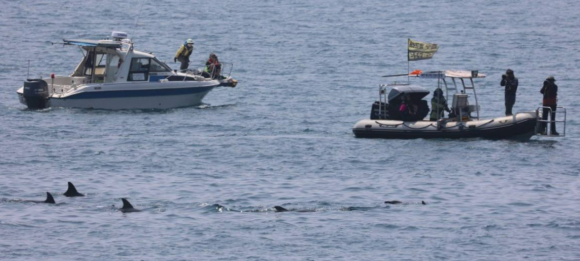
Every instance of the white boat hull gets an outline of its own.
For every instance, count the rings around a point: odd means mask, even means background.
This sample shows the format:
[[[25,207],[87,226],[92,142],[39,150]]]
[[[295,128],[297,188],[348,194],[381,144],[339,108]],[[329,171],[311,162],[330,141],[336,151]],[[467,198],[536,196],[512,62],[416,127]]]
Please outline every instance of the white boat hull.
[[[119,110],[126,109],[165,109],[195,106],[202,104],[203,98],[214,88],[221,84],[217,81],[205,81],[203,82],[185,81],[183,82],[170,82],[154,84],[138,85],[129,83],[121,84],[92,84],[80,86],[75,90],[63,93],[54,92],[54,87],[48,101],[48,107]],[[27,105],[21,88],[17,91],[21,103]]]

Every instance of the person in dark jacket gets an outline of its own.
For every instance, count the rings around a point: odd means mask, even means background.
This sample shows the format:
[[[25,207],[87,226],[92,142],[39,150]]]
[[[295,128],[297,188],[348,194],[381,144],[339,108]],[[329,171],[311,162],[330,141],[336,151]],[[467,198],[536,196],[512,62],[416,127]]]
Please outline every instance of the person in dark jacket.
[[[408,107],[406,103],[406,99],[403,98],[399,107],[399,111],[400,119],[403,121],[408,121]]]
[[[191,55],[194,49],[193,45],[194,43],[192,39],[187,39],[185,43],[179,48],[174,58],[174,62],[177,62],[178,59],[181,63],[180,70],[184,71],[188,68],[189,64],[189,58]]]
[[[555,121],[556,112],[557,104],[557,95],[558,87],[555,83],[556,79],[552,76],[550,76],[544,81],[542,89],[540,91],[543,95],[543,107],[548,107],[551,109],[543,108],[542,119],[546,121],[550,113],[551,121]],[[556,122],[551,123],[551,127],[550,131],[552,135],[560,135],[556,130]],[[543,121],[542,126],[542,134],[546,134],[547,129],[546,128],[547,123]]]
[[[416,105],[413,101],[411,96],[407,94],[403,95],[403,100],[399,109],[402,116],[402,120],[405,121],[416,121],[417,119],[418,105]]]
[[[436,121],[444,117],[444,113],[445,111],[450,112],[450,110],[447,104],[447,102],[443,94],[443,91],[439,88],[438,88],[434,91],[433,96],[431,100],[431,108],[430,121]]]
[[[514,71],[510,69],[506,69],[506,74],[502,75],[502,79],[500,83],[501,86],[505,86],[505,105],[506,109],[505,112],[506,116],[511,116],[512,114],[512,109],[515,103],[516,99],[516,93],[518,86],[518,80],[514,75]]]

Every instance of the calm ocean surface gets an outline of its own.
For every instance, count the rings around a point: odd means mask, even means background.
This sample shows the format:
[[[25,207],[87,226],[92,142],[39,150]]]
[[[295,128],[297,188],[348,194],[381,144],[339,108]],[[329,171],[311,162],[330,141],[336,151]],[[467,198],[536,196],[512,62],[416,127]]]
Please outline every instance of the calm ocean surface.
[[[152,1],[0,1],[0,260],[580,260],[580,146],[579,139],[580,25],[579,0],[475,1],[371,1]],[[483,118],[502,116],[504,109],[500,75],[511,67],[520,81],[515,111],[530,111],[541,105],[540,87],[547,76],[554,75],[560,88],[559,105],[568,108],[567,136],[555,139],[533,137],[529,142],[477,140],[379,140],[354,138],[351,128],[358,120],[368,118],[372,101],[376,100],[378,85],[388,81],[380,75],[406,73],[406,38],[441,44],[433,60],[410,63],[411,70],[476,69],[489,77],[476,81]],[[26,77],[29,59],[31,77],[71,73],[81,58],[77,48],[49,44],[65,38],[102,38],[117,30],[128,32],[138,50],[151,51],[175,68],[172,57],[182,41],[191,37],[196,41],[192,67],[200,67],[211,51],[217,53],[221,60],[234,63],[233,76],[240,81],[238,87],[215,89],[204,99],[204,106],[163,111],[109,111],[69,109],[27,110],[18,101],[16,91]],[[116,211],[124,196],[143,212],[124,214]],[[62,196],[70,180],[86,198],[68,198]],[[26,203],[21,200],[43,200],[47,191],[54,194],[57,205]],[[272,212],[275,205],[314,212]],[[437,83],[431,80],[415,80],[432,91]],[[385,206],[384,200],[400,200],[407,204]]]

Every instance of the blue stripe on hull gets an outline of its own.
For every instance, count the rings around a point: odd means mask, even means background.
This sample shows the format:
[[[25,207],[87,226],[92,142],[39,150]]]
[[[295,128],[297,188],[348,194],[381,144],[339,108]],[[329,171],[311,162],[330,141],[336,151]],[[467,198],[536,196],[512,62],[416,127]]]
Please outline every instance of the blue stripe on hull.
[[[149,79],[150,77],[149,82],[158,82],[163,79],[167,78],[169,76],[161,76],[151,75],[150,74]]]
[[[214,86],[210,87],[206,87],[184,88],[164,89],[142,90],[133,90],[111,91],[107,91],[87,92],[81,93],[67,97],[63,97],[62,99],[91,99],[114,98],[141,97],[162,96],[167,96],[184,95],[191,94],[208,92],[215,88]]]

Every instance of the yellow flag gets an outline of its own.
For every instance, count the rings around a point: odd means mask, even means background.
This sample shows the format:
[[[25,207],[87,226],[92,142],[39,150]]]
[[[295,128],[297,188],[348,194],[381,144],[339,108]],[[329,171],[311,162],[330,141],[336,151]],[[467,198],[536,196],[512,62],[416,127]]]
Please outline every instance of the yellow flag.
[[[418,60],[431,59],[438,50],[438,45],[436,44],[419,42],[408,39],[408,61],[414,61]]]

